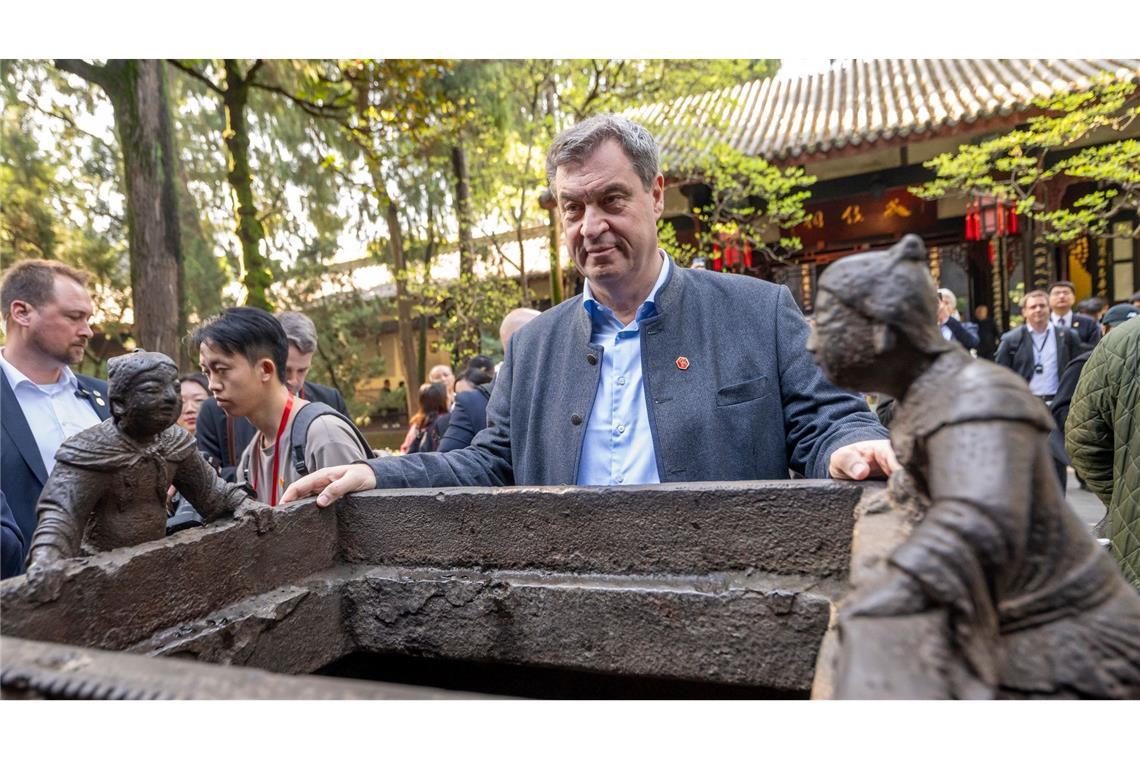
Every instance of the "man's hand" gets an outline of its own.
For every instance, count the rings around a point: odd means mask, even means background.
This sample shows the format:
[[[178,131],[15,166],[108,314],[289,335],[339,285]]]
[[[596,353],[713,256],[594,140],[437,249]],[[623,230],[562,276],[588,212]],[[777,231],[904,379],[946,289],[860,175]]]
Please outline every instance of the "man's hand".
[[[326,507],[346,494],[376,488],[375,474],[367,464],[357,463],[353,464],[325,468],[302,478],[291,484],[281,498],[282,503],[297,501],[320,491],[317,501],[318,506]]]
[[[946,301],[945,301],[940,298],[939,301],[938,313],[937,317],[939,326],[943,325],[953,313]]]
[[[829,462],[829,476],[838,479],[862,480],[876,476],[887,476],[901,467],[887,439],[877,439],[858,442],[846,445],[834,451]]]

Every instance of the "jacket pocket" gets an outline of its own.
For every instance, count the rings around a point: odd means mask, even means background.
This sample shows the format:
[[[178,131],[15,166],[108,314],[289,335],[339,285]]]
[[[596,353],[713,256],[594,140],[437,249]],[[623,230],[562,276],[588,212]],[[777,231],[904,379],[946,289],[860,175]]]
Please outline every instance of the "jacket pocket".
[[[766,376],[761,376],[756,378],[720,389],[717,394],[717,407],[723,407],[743,403],[761,398],[769,394],[770,385]]]

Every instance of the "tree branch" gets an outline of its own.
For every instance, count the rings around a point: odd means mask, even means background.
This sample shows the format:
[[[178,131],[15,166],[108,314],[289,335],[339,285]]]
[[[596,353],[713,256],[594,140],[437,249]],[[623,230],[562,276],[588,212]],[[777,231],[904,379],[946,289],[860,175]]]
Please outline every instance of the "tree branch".
[[[97,66],[78,59],[54,59],[53,63],[58,68],[66,72],[74,74],[107,90],[114,88],[114,82],[106,70],[106,66]]]
[[[167,63],[196,79],[204,84],[212,91],[220,96],[224,95],[223,89],[203,74],[192,67],[184,64],[175,59],[166,59]]]
[[[77,132],[99,143],[110,147],[110,145],[105,139],[86,130],[80,127],[70,115],[58,111],[45,109],[34,103],[24,103],[34,110],[46,116],[56,118],[62,121]]]
[[[264,65],[265,61],[264,59],[256,59],[255,61],[247,71],[245,75],[244,80],[249,84],[254,84],[254,78],[259,69]]]
[[[347,110],[347,106],[341,105],[331,105],[314,103],[299,97],[279,86],[253,81],[248,81],[250,86],[280,95],[291,101],[313,117],[334,120],[343,116]]]

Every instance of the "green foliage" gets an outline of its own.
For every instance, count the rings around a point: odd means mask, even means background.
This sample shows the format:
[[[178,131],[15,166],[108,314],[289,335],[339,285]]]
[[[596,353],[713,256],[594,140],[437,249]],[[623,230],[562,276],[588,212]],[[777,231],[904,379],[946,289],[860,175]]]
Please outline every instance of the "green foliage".
[[[0,117],[0,265],[5,266],[20,258],[54,258],[92,273],[91,289],[97,310],[97,326],[108,338],[117,339],[126,329],[130,277],[123,198],[118,191],[122,168],[111,134],[99,135],[84,130],[79,123],[94,112],[100,99],[85,85],[78,85],[45,61],[0,61],[2,113]],[[99,374],[107,356],[90,352],[82,369]]]
[[[1104,143],[1121,135],[1140,115],[1136,84],[1104,74],[1087,91],[1072,93],[1061,92],[1035,100],[1034,105],[1044,113],[1029,118],[1025,126],[975,144],[961,146],[956,152],[942,154],[923,164],[936,172],[936,179],[911,190],[924,199],[934,199],[953,194],[990,195],[1015,203],[1019,213],[1040,223],[1047,241],[1064,243],[1085,235],[1107,235],[1110,220],[1123,210],[1140,210],[1140,144],[1134,139],[1118,139],[1113,143],[1088,145],[1089,140]],[[1045,192],[1047,183],[1054,180],[1092,182],[1092,189],[1078,196],[1067,207],[1051,207]]]
[[[678,98],[762,76],[775,68],[767,61],[600,60],[264,60],[257,69],[244,106],[250,205],[264,234],[258,249],[264,261],[266,294],[278,307],[304,310],[318,325],[321,353],[314,362],[313,379],[340,387],[358,417],[367,411],[366,401],[353,399],[353,387],[383,371],[377,348],[382,326],[396,315],[395,302],[365,291],[346,260],[345,246],[359,249],[368,262],[386,267],[405,295],[408,323],[416,328],[424,317],[441,332],[440,342],[459,364],[474,350],[498,356],[497,326],[507,311],[535,300],[522,286],[522,271],[538,269],[537,255],[524,248],[523,239],[550,220],[537,201],[546,184],[544,155],[556,132],[590,115]],[[0,176],[4,251],[44,249],[97,272],[121,321],[130,302],[120,160],[112,135],[88,135],[82,130],[106,101],[96,88],[39,61],[4,62],[6,103]],[[225,67],[221,60],[180,60],[169,78],[177,145],[186,309],[192,323],[238,300],[243,248],[236,232],[237,204],[227,181],[227,128],[223,106]],[[684,171],[719,188],[713,205],[701,211],[707,232],[737,230],[773,249],[795,243],[775,240],[772,230],[796,222],[811,179],[718,148]],[[461,241],[453,154],[458,147],[467,160],[471,245],[464,244],[464,262],[457,276],[452,259]],[[240,61],[237,70],[248,78],[255,62]],[[396,235],[403,243],[399,261],[394,254]]]
[[[452,355],[455,366],[464,366],[474,353],[482,353],[499,362],[503,357],[503,351],[498,340],[498,326],[507,313],[519,305],[517,285],[505,277],[476,277],[463,273],[457,280],[449,282],[429,281],[417,289],[421,302],[415,313],[434,318],[439,334],[439,344],[442,350]],[[460,350],[470,323],[476,326],[480,340],[474,352]]]
[[[356,398],[356,385],[383,374],[384,362],[378,351],[382,322],[377,316],[377,305],[356,287],[350,272],[338,271],[330,267],[330,256],[318,248],[310,248],[299,256],[280,283],[278,298],[281,310],[300,310],[313,320],[318,334],[318,350],[310,372],[310,380],[337,388],[345,398],[352,416],[363,425],[371,409],[367,400]],[[330,297],[325,294],[326,288],[336,289],[337,295]]]

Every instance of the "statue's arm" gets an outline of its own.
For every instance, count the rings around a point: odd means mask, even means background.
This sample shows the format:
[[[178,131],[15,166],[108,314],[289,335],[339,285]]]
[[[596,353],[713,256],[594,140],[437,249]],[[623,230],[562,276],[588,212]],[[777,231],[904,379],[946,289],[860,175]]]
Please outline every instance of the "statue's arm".
[[[1027,540],[1031,498],[1040,490],[1034,487],[1037,480],[1054,474],[1035,467],[1047,445],[1046,435],[1028,423],[1005,421],[980,421],[945,426],[928,439],[926,477],[931,500],[930,510],[908,539],[892,555],[890,562],[919,582],[925,596],[938,605],[951,607],[971,617],[990,614],[992,582],[997,571],[1021,559]]]
[[[58,460],[37,502],[37,526],[29,548],[28,565],[41,564],[57,559],[77,556],[80,551],[82,537],[93,509],[106,488],[106,474],[82,469]]]
[[[173,484],[203,518],[207,522],[217,519],[221,515],[234,512],[249,499],[241,487],[221,479],[200,453],[194,452],[179,463],[173,478]]]

